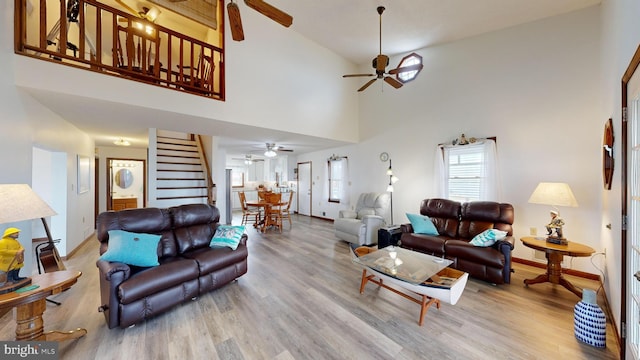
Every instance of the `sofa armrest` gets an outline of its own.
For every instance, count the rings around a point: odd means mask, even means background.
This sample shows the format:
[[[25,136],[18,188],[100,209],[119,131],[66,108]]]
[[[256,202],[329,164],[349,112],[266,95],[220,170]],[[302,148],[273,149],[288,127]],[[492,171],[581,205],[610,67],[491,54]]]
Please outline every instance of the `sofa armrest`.
[[[376,244],[378,239],[378,230],[387,223],[383,217],[376,215],[366,215],[362,218],[362,222],[365,226],[366,231],[365,236],[365,240],[364,244],[368,245],[371,244]]]
[[[402,224],[400,225],[402,234],[403,233],[412,233],[414,232],[412,227],[411,223],[405,223],[407,224]]]
[[[494,245],[495,248],[502,251],[502,247],[505,247],[504,251],[505,250],[509,249],[507,250],[511,251],[514,249],[515,245],[515,238],[512,236],[508,236],[504,238],[504,239],[496,241]]]
[[[104,280],[109,281],[115,280],[116,277],[120,277],[121,281],[120,282],[124,281],[129,278],[131,272],[130,268],[127,264],[116,262],[110,262],[103,260],[98,260],[96,263],[102,277],[104,277]]]
[[[130,267],[124,263],[110,262],[103,260],[97,260],[96,265],[98,267],[100,274],[99,280],[100,284],[100,296],[101,302],[98,311],[103,313],[110,329],[119,326],[119,298],[118,290],[120,285],[130,277],[131,271]]]
[[[246,233],[242,235],[240,239],[239,244],[245,245],[245,247],[248,240],[248,235]]]
[[[357,218],[357,214],[355,211],[349,210],[340,210],[338,216],[340,218],[355,219]]]
[[[510,283],[510,279],[512,270],[512,258],[511,253],[514,248],[515,244],[515,238],[512,236],[508,236],[504,239],[498,241],[492,246],[499,251],[504,255],[505,261],[505,265],[503,270],[503,274],[504,282],[508,284]]]

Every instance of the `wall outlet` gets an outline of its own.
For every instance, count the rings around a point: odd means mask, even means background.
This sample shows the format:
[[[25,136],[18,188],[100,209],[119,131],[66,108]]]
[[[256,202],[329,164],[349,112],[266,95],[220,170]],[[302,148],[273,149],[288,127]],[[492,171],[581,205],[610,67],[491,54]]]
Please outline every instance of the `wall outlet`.
[[[537,236],[537,228],[535,227],[530,227],[530,235],[533,236]]]

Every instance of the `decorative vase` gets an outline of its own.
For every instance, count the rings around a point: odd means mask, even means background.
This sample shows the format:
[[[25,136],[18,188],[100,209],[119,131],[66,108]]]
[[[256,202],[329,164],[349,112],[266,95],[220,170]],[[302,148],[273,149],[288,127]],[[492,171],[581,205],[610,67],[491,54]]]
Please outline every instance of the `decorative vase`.
[[[574,332],[577,339],[582,342],[595,347],[606,347],[606,317],[603,311],[598,305],[596,299],[596,291],[589,289],[583,289],[583,299],[574,306]]]

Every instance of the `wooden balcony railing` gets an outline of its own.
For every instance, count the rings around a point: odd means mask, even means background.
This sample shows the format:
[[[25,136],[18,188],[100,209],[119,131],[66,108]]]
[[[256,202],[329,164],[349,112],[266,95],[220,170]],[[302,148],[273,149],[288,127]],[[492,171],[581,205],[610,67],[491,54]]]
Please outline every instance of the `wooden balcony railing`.
[[[93,0],[47,0],[31,1],[33,7],[27,10],[27,0],[15,0],[15,52],[19,54],[150,84],[221,100],[225,99],[224,64],[224,50],[200,40],[189,37],[143,19]]]

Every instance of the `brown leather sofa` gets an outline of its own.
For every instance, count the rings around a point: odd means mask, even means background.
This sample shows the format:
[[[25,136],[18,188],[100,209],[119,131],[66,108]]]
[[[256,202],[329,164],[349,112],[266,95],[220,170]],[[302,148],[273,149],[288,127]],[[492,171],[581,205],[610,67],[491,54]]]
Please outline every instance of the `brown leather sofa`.
[[[103,212],[97,217],[97,237],[100,242],[100,254],[106,253],[109,242],[108,230],[122,230],[138,233],[145,233],[162,235],[158,246],[158,258],[160,265],[153,267],[142,267],[130,266],[123,263],[98,260],[96,264],[99,270],[100,278],[101,305],[98,310],[103,312],[109,328],[119,327],[124,328],[161,313],[178,304],[190,300],[195,300],[199,295],[221,287],[246,273],[248,252],[246,247],[247,235],[244,233],[236,250],[229,248],[210,248],[209,244],[219,224],[219,211],[216,207],[203,204],[189,204],[164,209],[154,208],[145,208]]]
[[[420,214],[429,217],[434,224],[438,232],[438,236],[419,234],[414,233],[411,224],[402,224],[401,246],[406,248],[440,257],[444,257],[453,261],[451,267],[469,273],[472,277],[497,284],[510,283],[511,271],[511,255],[515,242],[512,226],[514,218],[514,210],[511,204],[482,201],[461,203],[445,199],[424,199],[420,207]],[[500,240],[490,247],[478,247],[469,243],[475,236],[490,228],[506,231],[508,235],[504,240]]]

